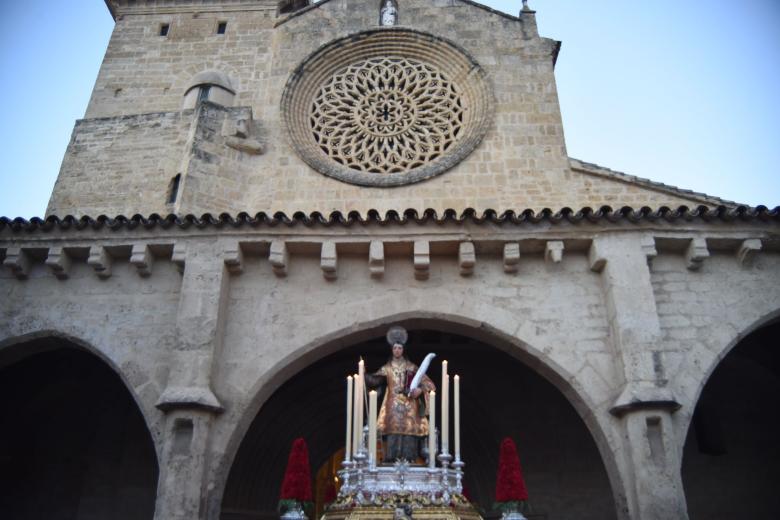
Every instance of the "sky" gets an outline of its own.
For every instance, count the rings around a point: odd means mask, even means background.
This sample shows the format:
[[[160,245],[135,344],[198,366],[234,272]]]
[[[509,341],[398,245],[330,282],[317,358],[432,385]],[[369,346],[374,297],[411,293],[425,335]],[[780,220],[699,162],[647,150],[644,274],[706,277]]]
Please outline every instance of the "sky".
[[[530,0],[542,35],[564,42],[555,70],[569,156],[627,173],[750,205],[780,206],[780,0],[697,0],[660,2],[631,0]],[[43,216],[76,120],[83,116],[114,24],[102,0],[0,0],[0,70],[4,95],[4,116],[0,121],[0,140],[4,145],[4,159],[0,168],[0,215],[15,217]],[[488,0],[485,5],[513,14],[519,12],[521,0]],[[402,17],[404,0],[398,0]]]

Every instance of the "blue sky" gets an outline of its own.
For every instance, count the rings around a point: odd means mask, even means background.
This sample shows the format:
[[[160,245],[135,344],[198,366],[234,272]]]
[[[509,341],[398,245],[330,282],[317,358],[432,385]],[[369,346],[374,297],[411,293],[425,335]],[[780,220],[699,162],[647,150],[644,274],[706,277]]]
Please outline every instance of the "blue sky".
[[[542,35],[564,41],[556,71],[569,155],[645,178],[754,205],[780,206],[780,100],[780,1],[771,0],[656,2],[629,0],[531,0]],[[5,152],[0,174],[0,216],[42,217],[76,118],[82,117],[114,24],[102,0],[0,0],[0,64],[5,104],[0,133]],[[516,15],[521,1],[495,0],[486,4]]]

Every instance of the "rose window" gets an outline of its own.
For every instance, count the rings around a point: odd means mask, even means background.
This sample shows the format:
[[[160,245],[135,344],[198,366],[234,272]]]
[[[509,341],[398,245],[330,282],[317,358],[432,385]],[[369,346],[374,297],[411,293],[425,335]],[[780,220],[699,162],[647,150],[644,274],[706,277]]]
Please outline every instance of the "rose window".
[[[492,96],[483,71],[477,64],[455,46],[439,38],[406,29],[386,28],[358,34],[326,45],[307,59],[292,74],[282,98],[282,110],[293,145],[306,163],[321,173],[346,182],[371,186],[396,186],[424,180],[447,170],[462,160],[477,146],[487,130],[492,118]]]
[[[314,99],[310,118],[313,136],[322,151],[335,161],[355,170],[379,174],[404,172],[429,163],[442,156],[457,140],[463,125],[463,105],[457,87],[441,72],[429,65],[408,58],[386,57],[366,60],[349,66],[340,71],[324,84]]]

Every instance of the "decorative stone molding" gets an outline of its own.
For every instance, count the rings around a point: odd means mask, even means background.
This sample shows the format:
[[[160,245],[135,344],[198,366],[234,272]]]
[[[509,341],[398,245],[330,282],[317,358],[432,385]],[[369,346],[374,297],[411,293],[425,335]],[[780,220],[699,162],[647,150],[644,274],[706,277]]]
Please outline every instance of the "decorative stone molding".
[[[51,247],[49,250],[45,264],[58,279],[63,280],[68,278],[71,265],[71,259],[66,250],[61,247]]]
[[[742,242],[737,250],[736,255],[739,264],[743,266],[747,266],[751,265],[756,255],[762,248],[762,242],[758,239],[747,239]]]
[[[414,242],[414,262],[415,278],[418,280],[426,280],[429,278],[430,258],[430,245],[428,241],[419,240]]]
[[[320,265],[325,279],[330,280],[335,280],[337,277],[337,272],[338,262],[337,251],[335,242],[331,241],[326,241],[322,243],[321,250],[321,260]]]
[[[272,241],[270,248],[269,259],[272,266],[274,274],[280,277],[283,277],[287,275],[287,268],[289,260],[289,256],[286,243],[283,241]]]
[[[602,252],[596,240],[591,243],[588,253],[588,260],[589,266],[591,271],[599,273],[602,272],[607,262],[607,258]]]
[[[89,252],[89,256],[87,261],[88,265],[92,266],[99,278],[106,279],[112,276],[112,258],[103,246],[92,246]]]
[[[243,252],[239,243],[236,242],[228,246],[227,246],[223,254],[225,266],[231,275],[240,275],[243,271],[243,267],[244,257]]]
[[[697,270],[701,268],[704,260],[710,256],[705,238],[696,237],[690,240],[690,242],[685,253],[686,267],[690,270]]]
[[[6,254],[3,265],[10,269],[10,270],[17,279],[22,280],[26,279],[29,275],[30,263],[30,259],[24,249],[17,247],[10,247],[6,250]]]
[[[512,242],[504,244],[503,255],[503,264],[505,273],[517,273],[520,259],[520,244],[516,242]]]
[[[143,277],[147,277],[151,275],[154,258],[148,245],[142,244],[133,245],[130,260],[130,264],[135,266],[139,275]]]
[[[563,241],[547,241],[545,247],[545,260],[556,264],[561,262],[562,260],[564,245]]]
[[[174,244],[172,255],[171,258],[171,262],[175,265],[177,269],[180,273],[184,272],[186,260],[186,252],[187,254],[186,245],[182,242],[178,242]]]
[[[282,114],[293,144],[304,161],[317,171],[345,182],[368,186],[395,186],[418,182],[444,172],[468,156],[481,141],[493,119],[493,94],[484,71],[473,59],[451,42],[425,33],[394,27],[386,27],[356,34],[325,45],[301,63],[288,80],[282,99]]]
[[[458,259],[460,270],[460,274],[463,276],[470,276],[473,274],[476,261],[475,247],[473,242],[461,242],[459,245],[459,250]]]
[[[371,278],[380,278],[384,275],[385,265],[384,244],[380,241],[371,241],[369,247],[369,270]]]

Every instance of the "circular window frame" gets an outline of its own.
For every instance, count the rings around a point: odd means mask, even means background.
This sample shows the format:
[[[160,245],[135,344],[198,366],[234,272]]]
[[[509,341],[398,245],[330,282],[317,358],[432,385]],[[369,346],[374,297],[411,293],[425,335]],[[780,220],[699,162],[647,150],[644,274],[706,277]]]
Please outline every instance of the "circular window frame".
[[[493,121],[494,105],[493,89],[484,70],[471,56],[456,44],[437,36],[405,28],[389,27],[361,32],[335,40],[319,48],[296,67],[285,85],[281,102],[281,114],[293,146],[303,161],[320,173],[347,183],[375,187],[388,187],[412,184],[428,179],[449,170],[470,155],[483,139]],[[310,121],[313,103],[320,90],[333,76],[344,68],[364,60],[390,56],[406,58],[430,65],[442,71],[459,89],[465,109],[463,131],[447,152],[433,161],[404,172],[394,173],[374,173],[350,168],[329,157],[315,140]]]

